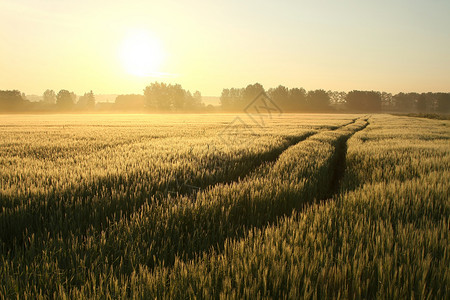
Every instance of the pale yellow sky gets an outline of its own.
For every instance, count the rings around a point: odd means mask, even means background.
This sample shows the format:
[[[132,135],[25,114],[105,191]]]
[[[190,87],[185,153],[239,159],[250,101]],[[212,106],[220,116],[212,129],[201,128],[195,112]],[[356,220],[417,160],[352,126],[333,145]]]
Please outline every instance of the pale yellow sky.
[[[141,93],[145,86],[154,81],[177,83],[192,91],[199,90],[204,95],[219,96],[223,88],[244,86],[258,81],[267,88],[281,84],[291,87],[303,87],[308,90],[318,88],[347,91],[354,89],[380,90],[395,93],[401,91],[437,91],[450,92],[450,20],[450,1],[333,1],[204,1],[74,1],[0,0],[0,89],[18,89],[28,94],[41,94],[47,89],[67,89],[79,94],[92,90],[97,94]]]

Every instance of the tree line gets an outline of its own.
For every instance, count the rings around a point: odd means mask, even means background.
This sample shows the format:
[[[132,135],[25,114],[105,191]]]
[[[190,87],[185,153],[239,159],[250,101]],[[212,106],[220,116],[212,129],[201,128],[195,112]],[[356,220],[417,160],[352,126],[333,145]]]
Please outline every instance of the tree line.
[[[89,92],[79,97],[74,93],[64,89],[56,93],[52,90],[47,89],[43,94],[42,100],[38,102],[33,102],[27,99],[25,94],[17,90],[0,90],[0,112],[53,112],[88,111],[95,109],[95,97],[92,91]]]
[[[360,112],[409,112],[432,113],[450,113],[450,93],[399,93],[394,95],[390,93],[375,91],[364,91],[354,90],[347,93],[340,91],[326,91],[322,89],[307,91],[303,88],[288,88],[281,85],[275,88],[271,88],[266,91],[260,83],[251,84],[244,88],[229,88],[223,89],[220,99],[221,106],[224,111],[242,111],[260,92],[265,92],[272,101],[284,112],[333,112],[337,111]]]
[[[92,91],[86,93],[82,96],[78,96],[74,93],[64,89],[57,93],[49,89],[44,92],[41,101],[35,102],[29,101],[24,94],[17,90],[0,90],[0,112],[85,112],[106,110],[114,112],[197,112],[241,112],[262,92],[266,93],[269,98],[284,112],[397,112],[420,113],[437,113],[446,114],[450,113],[450,93],[399,93],[394,95],[390,93],[375,91],[362,91],[354,90],[349,92],[335,91],[327,91],[320,89],[307,91],[303,88],[288,88],[281,85],[267,90],[259,83],[251,84],[241,88],[224,88],[221,94],[219,107],[206,106],[202,101],[202,94],[198,91],[192,93],[178,84],[170,84],[155,82],[145,87],[142,94],[126,94],[117,96],[114,102],[107,106],[98,104]]]
[[[155,82],[152,83],[143,90],[143,94],[126,94],[117,96],[114,103],[110,105],[99,105],[96,101],[94,93],[91,91],[79,97],[74,93],[64,89],[56,93],[52,90],[48,89],[43,93],[41,101],[35,102],[29,101],[24,94],[17,90],[0,90],[0,112],[85,112],[106,110],[113,112],[117,112],[121,111],[128,112],[194,112],[205,111],[208,109],[202,102],[202,94],[198,91],[192,93],[184,89],[178,84],[170,84]]]

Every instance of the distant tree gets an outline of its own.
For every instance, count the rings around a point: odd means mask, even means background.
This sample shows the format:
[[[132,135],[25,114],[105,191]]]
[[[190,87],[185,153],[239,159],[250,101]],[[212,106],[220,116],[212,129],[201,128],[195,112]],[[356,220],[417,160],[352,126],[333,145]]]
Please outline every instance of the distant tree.
[[[0,93],[0,110],[3,111],[15,111],[24,110],[27,102],[24,98],[20,91],[16,90],[1,90]]]
[[[176,85],[169,85],[168,87],[169,99],[171,105],[171,109],[174,111],[182,111],[185,109],[186,99],[189,97],[193,97],[185,91],[179,84],[174,84]]]
[[[142,111],[145,107],[145,98],[143,95],[135,94],[130,94],[126,95],[120,95],[116,97],[115,102],[115,108],[119,110],[126,111]]]
[[[47,89],[43,94],[43,102],[46,104],[55,104],[56,102],[56,95],[54,91],[49,89]]]
[[[79,97],[77,104],[78,107],[83,110],[93,110],[95,107],[95,98],[94,94],[91,89],[91,91],[87,93],[86,93],[82,96]]]
[[[291,107],[293,111],[303,111],[307,109],[307,102],[306,98],[307,98],[306,90],[302,88],[293,88],[289,90],[289,102]]]
[[[264,89],[262,85],[258,83],[248,85],[246,88],[237,88],[223,89],[220,99],[220,103],[223,111],[235,111],[242,112],[260,93],[264,91]]]
[[[327,92],[321,89],[318,90],[310,91],[309,91],[307,95],[307,99],[308,107],[312,110],[316,111],[317,110],[321,111],[330,109],[330,98]]]
[[[69,110],[73,108],[74,104],[74,94],[68,91],[69,90],[60,90],[56,96],[56,103],[57,107],[61,110]]]
[[[202,102],[202,96],[200,92],[199,91],[195,91],[193,95],[190,94],[190,92],[186,92],[185,101],[185,110],[188,111],[198,111],[204,108],[204,106]]]
[[[437,98],[437,112],[446,114],[450,112],[450,93],[438,93]]]
[[[227,111],[231,111],[233,107],[233,100],[230,94],[230,89],[224,88],[222,91],[219,101],[221,106],[222,110]]]
[[[346,102],[345,101],[346,92],[331,91],[330,89],[327,93],[330,99],[330,105],[335,105]]]
[[[148,109],[152,109],[156,111],[166,112],[171,111],[184,111],[191,110],[198,107],[195,106],[201,106],[201,94],[199,99],[200,103],[197,103],[190,92],[185,90],[178,84],[169,84],[154,82],[156,83],[152,83],[144,89],[144,94],[146,105]]]
[[[208,104],[205,109],[206,112],[208,113],[212,113],[216,112],[216,106],[215,108],[212,104]]]
[[[330,106],[334,108],[332,109],[342,110],[345,103],[346,94],[345,92],[333,91],[330,90],[326,92],[329,96],[330,100]]]
[[[279,85],[277,88],[273,88],[269,89],[267,93],[268,95],[275,104],[283,111],[291,111],[293,110],[293,106],[290,100],[289,95],[289,90],[286,86]]]
[[[381,111],[381,93],[373,91],[358,91],[354,90],[347,94],[346,101],[347,109],[354,111],[375,112]]]
[[[240,109],[242,111],[243,107],[241,103],[243,103],[243,93],[244,89],[234,88],[230,88],[232,89],[223,89],[220,99],[220,103],[223,111],[236,111]]]
[[[393,96],[391,93],[383,92],[380,94],[381,100],[381,109],[385,111],[390,111],[394,109]]]
[[[438,113],[439,104],[438,93],[435,93],[429,92],[425,94],[427,101],[428,108],[429,112]]]
[[[393,101],[395,106],[395,110],[405,112],[410,112],[414,111],[415,104],[417,99],[419,95],[416,93],[402,93],[402,92],[393,96]]]
[[[195,91],[193,95],[194,102],[195,104],[200,105],[202,102],[202,97],[201,92],[197,91]]]
[[[70,92],[70,95],[73,103],[77,103],[77,98],[78,98],[76,94],[74,92]]]
[[[154,110],[161,111],[169,111],[171,105],[170,101],[170,97],[168,93],[168,84],[162,83],[154,82],[156,83],[152,83],[144,89],[144,95],[146,103],[147,108]]]
[[[254,83],[256,84],[251,84],[249,85],[243,90],[242,95],[242,100],[244,101],[243,105],[243,109],[244,108],[252,102],[260,93],[265,91],[263,87],[260,83]]]
[[[427,112],[427,98],[426,94],[423,93],[418,97],[417,102],[417,111],[422,113]]]

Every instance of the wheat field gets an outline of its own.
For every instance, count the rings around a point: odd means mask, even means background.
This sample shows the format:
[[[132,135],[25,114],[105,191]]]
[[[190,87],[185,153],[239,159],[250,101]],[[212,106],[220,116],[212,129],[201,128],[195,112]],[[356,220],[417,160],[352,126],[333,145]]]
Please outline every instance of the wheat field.
[[[176,299],[185,298],[246,299],[405,298],[431,298],[448,299],[450,295],[450,196],[450,121],[386,115],[328,114],[286,114],[268,119],[260,126],[243,115],[223,114],[145,115],[4,115],[0,122],[0,298],[49,298],[92,299],[143,298]]]

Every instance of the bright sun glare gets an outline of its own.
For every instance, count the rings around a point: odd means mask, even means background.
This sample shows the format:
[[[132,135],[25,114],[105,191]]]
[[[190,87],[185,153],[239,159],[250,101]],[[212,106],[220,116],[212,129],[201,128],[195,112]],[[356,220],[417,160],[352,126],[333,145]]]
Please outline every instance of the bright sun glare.
[[[154,38],[146,31],[135,31],[128,34],[125,38],[122,44],[120,56],[121,56],[121,60],[126,71],[130,74],[142,77],[155,75],[159,73],[159,68],[164,58],[164,53],[158,40]]]

